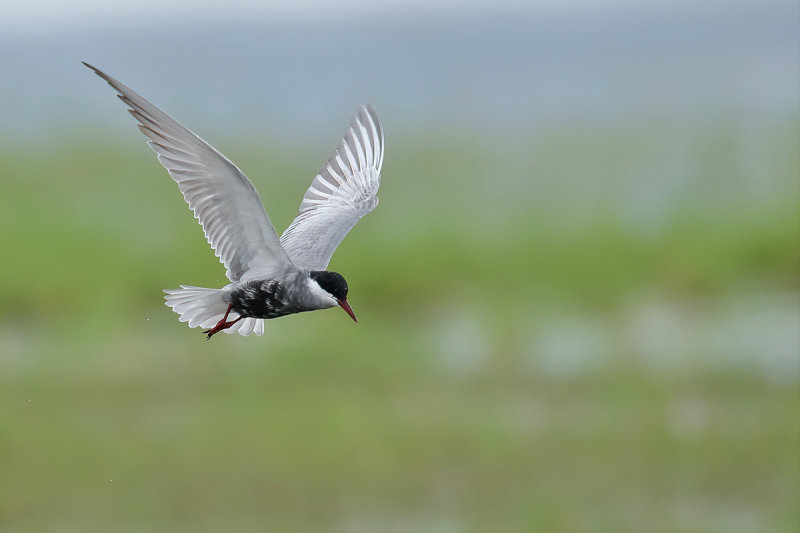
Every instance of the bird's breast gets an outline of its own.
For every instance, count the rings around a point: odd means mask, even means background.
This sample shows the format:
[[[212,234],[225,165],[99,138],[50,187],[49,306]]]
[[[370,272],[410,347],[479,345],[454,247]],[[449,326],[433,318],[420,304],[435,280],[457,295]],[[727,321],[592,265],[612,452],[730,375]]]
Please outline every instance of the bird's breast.
[[[241,315],[248,317],[268,319],[299,312],[303,310],[293,300],[291,292],[285,284],[276,279],[268,279],[264,280],[255,280],[244,283],[232,291],[229,296],[229,302],[234,310]]]

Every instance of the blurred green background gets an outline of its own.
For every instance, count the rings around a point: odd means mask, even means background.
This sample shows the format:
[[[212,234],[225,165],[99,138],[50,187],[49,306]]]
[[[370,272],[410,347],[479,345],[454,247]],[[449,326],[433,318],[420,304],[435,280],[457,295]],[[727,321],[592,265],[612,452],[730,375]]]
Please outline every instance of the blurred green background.
[[[3,235],[0,292],[0,531],[791,531],[800,528],[800,135],[797,6],[774,1],[755,7],[631,11],[624,2],[591,8],[511,4],[504,10],[387,12],[310,21],[278,10],[282,22],[238,19],[138,27],[136,18],[103,26],[90,19],[66,28],[9,31],[1,41],[7,113],[0,125],[0,227]],[[380,205],[346,239],[329,266],[347,277],[357,326],[339,309],[269,320],[264,337],[217,336],[207,343],[163,305],[161,290],[183,284],[222,286],[224,275],[182,199],[109,88],[78,63],[93,62],[167,110],[238,164],[255,183],[279,232],[288,225],[308,184],[337,141],[358,102],[372,101],[383,117],[387,140]]]

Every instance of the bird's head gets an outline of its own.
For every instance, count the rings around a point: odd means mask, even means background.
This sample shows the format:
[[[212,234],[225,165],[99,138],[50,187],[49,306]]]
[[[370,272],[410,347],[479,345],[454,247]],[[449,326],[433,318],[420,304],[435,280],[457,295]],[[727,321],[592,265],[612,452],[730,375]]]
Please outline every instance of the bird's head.
[[[335,300],[337,305],[347,312],[352,319],[357,322],[356,316],[347,301],[348,286],[343,276],[338,273],[329,271],[311,271],[309,275],[319,286]]]

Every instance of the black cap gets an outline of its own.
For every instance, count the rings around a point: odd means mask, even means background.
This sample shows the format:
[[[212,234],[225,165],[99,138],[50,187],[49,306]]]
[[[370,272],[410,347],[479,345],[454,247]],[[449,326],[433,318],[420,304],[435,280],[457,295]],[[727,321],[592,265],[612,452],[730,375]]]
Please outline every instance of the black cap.
[[[319,286],[332,295],[338,300],[342,301],[346,301],[348,290],[348,285],[344,278],[339,273],[328,271],[311,271],[309,274],[311,278],[315,280],[319,285]]]

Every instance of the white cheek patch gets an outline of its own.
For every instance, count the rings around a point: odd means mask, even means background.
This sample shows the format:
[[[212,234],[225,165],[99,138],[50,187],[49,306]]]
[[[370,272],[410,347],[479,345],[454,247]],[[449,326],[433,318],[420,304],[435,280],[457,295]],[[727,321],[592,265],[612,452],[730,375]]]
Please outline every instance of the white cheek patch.
[[[308,282],[309,290],[313,297],[318,300],[320,304],[326,304],[331,307],[339,304],[338,303],[335,297],[334,297],[320,286],[314,279],[308,277]]]

